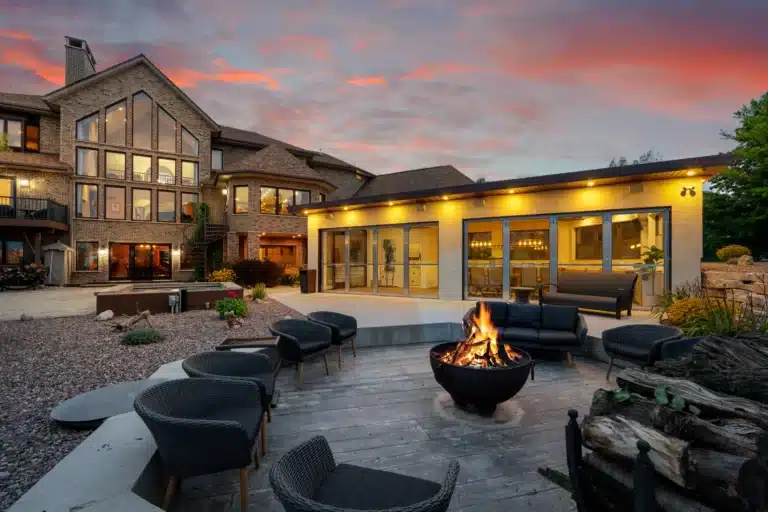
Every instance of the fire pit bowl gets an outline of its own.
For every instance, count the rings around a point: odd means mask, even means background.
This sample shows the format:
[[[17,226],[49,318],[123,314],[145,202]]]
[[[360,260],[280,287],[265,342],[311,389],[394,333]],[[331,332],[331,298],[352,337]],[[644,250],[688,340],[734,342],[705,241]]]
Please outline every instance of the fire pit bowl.
[[[463,408],[472,409],[482,414],[491,414],[499,403],[505,402],[517,394],[523,387],[528,378],[532,365],[532,360],[529,354],[519,349],[514,349],[521,357],[516,361],[508,361],[507,366],[501,367],[486,368],[471,366],[461,366],[441,361],[441,357],[446,353],[456,349],[458,342],[450,342],[436,345],[430,351],[430,362],[436,381],[449,393],[456,404]]]

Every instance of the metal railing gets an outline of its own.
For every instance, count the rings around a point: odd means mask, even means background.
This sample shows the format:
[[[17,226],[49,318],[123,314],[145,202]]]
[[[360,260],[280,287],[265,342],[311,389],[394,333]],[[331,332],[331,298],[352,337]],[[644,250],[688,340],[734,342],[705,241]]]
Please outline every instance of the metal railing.
[[[68,207],[46,198],[20,197],[0,196],[0,218],[5,219],[47,220],[68,224]]]
[[[134,170],[132,174],[133,181],[144,182],[149,182],[150,180],[150,172],[143,172]]]
[[[125,171],[123,170],[113,170],[107,169],[106,172],[106,177],[112,179],[125,179]]]
[[[158,183],[162,184],[171,185],[175,184],[175,176],[173,175],[160,174],[159,176],[158,174]]]

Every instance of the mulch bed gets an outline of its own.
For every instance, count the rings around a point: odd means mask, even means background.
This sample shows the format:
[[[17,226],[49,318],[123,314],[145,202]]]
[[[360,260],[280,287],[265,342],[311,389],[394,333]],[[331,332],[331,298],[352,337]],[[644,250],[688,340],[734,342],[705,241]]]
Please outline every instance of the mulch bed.
[[[241,328],[230,330],[214,311],[196,311],[173,315],[152,315],[152,324],[167,338],[163,343],[140,346],[123,346],[119,342],[122,333],[113,332],[109,323],[95,322],[92,315],[52,319],[0,322],[0,510],[5,510],[92,432],[61,428],[49,419],[50,411],[61,401],[111,383],[147,378],[162,365],[214,347],[228,337],[267,336],[269,324],[286,316],[301,318],[301,314],[270,299],[261,304],[249,303],[249,314]],[[145,327],[143,321],[136,327]]]

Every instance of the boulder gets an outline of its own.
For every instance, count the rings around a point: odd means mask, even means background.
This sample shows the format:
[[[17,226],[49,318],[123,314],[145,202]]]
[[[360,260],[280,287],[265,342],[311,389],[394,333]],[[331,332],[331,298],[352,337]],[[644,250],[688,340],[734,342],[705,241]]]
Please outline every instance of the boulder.
[[[737,263],[739,265],[754,265],[754,260],[752,256],[750,255],[743,255],[738,258]]]
[[[111,319],[115,316],[113,311],[111,310],[105,310],[97,315],[95,319],[97,321],[106,321]]]

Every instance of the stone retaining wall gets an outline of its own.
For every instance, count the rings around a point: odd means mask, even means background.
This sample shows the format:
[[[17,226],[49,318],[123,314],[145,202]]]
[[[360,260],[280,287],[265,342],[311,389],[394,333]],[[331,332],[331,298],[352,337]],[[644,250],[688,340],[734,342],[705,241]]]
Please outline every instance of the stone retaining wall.
[[[722,264],[703,264],[702,269],[702,285],[711,295],[731,298],[741,302],[747,302],[751,297],[753,301],[766,305],[768,293],[768,265],[760,264],[745,266],[741,266]]]

